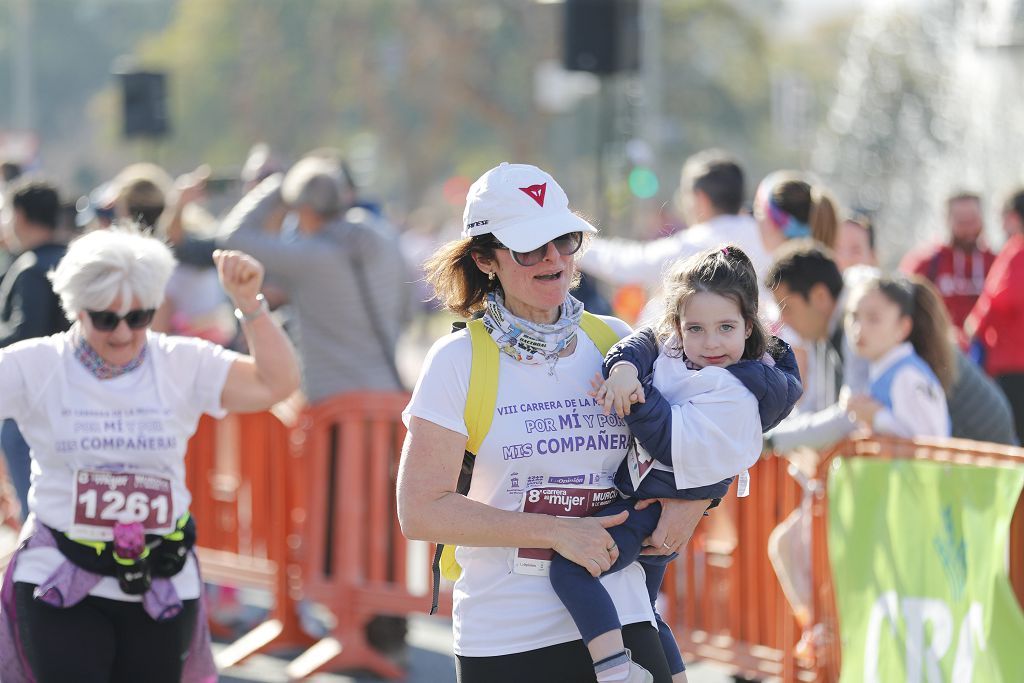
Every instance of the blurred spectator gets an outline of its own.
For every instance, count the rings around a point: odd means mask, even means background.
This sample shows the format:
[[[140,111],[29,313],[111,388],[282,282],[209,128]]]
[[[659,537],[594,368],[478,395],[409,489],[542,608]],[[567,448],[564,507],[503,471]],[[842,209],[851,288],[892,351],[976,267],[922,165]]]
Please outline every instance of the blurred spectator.
[[[179,233],[210,237],[216,232],[215,219],[198,205],[203,196],[204,183],[210,174],[206,166],[184,176],[176,183],[161,167],[148,163],[137,163],[124,168],[111,182],[115,217],[134,221],[151,230],[159,228],[162,233]],[[156,331],[177,335],[200,337],[227,346],[237,331],[232,311],[211,261],[204,266],[178,263],[167,285],[165,297],[151,327]]]
[[[229,347],[237,331],[232,309],[219,282],[216,270],[212,267],[178,263],[167,285],[166,297],[157,314],[152,328],[171,334],[198,337]],[[199,206],[205,195],[206,184],[210,176],[209,167],[202,166],[191,173],[183,175],[174,183],[169,206],[160,214],[158,225],[161,233],[172,243],[176,240],[170,236],[192,235],[201,238],[212,238],[218,228],[215,218]]]
[[[303,367],[303,388],[309,400],[315,402],[343,392],[374,390],[397,390],[403,387],[394,362],[397,338],[410,318],[412,305],[412,276],[400,252],[396,235],[390,226],[366,210],[349,208],[355,200],[355,188],[341,163],[328,152],[320,151],[299,161],[282,179],[281,173],[270,176],[247,194],[225,219],[221,239],[229,248],[244,250],[262,262],[287,293],[295,310],[296,340]],[[285,209],[296,227],[294,235],[273,234],[264,229],[269,217]]]
[[[856,212],[851,216],[840,223],[836,239],[835,252],[836,263],[843,272],[854,266],[860,265],[874,267],[878,265],[877,256],[875,250],[875,229],[871,220],[867,215]]]
[[[739,165],[723,151],[711,149],[700,152],[687,159],[682,170],[679,191],[680,208],[689,227],[668,237],[646,242],[617,238],[595,238],[579,260],[583,273],[617,285],[640,284],[650,291],[656,290],[667,266],[678,259],[685,258],[709,248],[729,244],[737,245],[749,256],[760,279],[764,274],[770,262],[756,224],[750,216],[742,213],[745,190],[744,174]],[[773,309],[771,297],[763,290],[761,296],[762,303]]]
[[[794,171],[779,171],[769,174],[759,185],[754,199],[753,212],[760,228],[765,248],[771,253],[786,240],[806,238],[812,238],[830,249],[835,246],[838,228],[836,203],[829,194],[820,187],[811,184]]]
[[[996,256],[983,245],[981,239],[983,228],[981,200],[977,194],[963,192],[951,196],[947,201],[947,223],[949,230],[949,242],[908,253],[900,263],[900,270],[905,273],[921,275],[935,284],[944,301],[954,326],[960,331],[966,318],[982,291],[985,278]],[[961,347],[965,346],[965,338],[960,336]]]
[[[9,186],[23,173],[20,165],[12,161],[1,161],[0,166],[0,222],[10,220],[9,209],[6,205]],[[12,261],[12,255],[14,248],[8,244],[3,230],[0,230],[0,281]]]
[[[777,298],[783,320],[805,339],[820,344],[824,360],[816,365],[816,375],[805,378],[805,402],[799,405],[797,411],[766,436],[766,446],[781,453],[801,447],[820,449],[833,444],[851,434],[857,426],[840,401],[840,396],[868,393],[870,383],[868,367],[849,348],[842,325],[846,291],[878,272],[862,266],[851,268],[842,276],[829,251],[813,243],[795,241],[780,248],[767,276],[767,284]],[[954,383],[946,393],[954,437],[1008,444],[1017,444],[1010,407],[1000,388],[960,352],[955,350]]]
[[[54,269],[66,251],[66,245],[56,242],[61,203],[56,188],[47,182],[28,180],[14,186],[10,193],[11,211],[3,226],[7,241],[19,254],[0,283],[0,349],[27,339],[53,335],[68,329],[69,324],[46,273]],[[3,422],[0,443],[8,462],[8,471],[20,501],[23,520],[28,511],[28,492],[30,485],[30,463],[29,448],[15,422],[9,419]]]
[[[831,247],[835,240],[837,228],[837,212],[835,203],[829,194],[811,184],[795,171],[776,171],[766,176],[758,185],[753,204],[753,215],[758,225],[763,243],[768,253],[774,253],[785,241],[812,238],[822,245]],[[817,366],[823,364],[828,367],[827,359],[822,356],[824,346],[802,338],[790,326],[780,325],[772,332],[792,344],[802,378],[813,377],[818,373]],[[762,316],[769,320],[779,320],[779,312],[775,300],[769,296],[767,302],[762,303]]]
[[[240,178],[243,184],[243,191],[247,193],[267,177],[275,173],[282,172],[284,168],[280,161],[274,157],[269,146],[265,143],[256,143],[250,149],[240,173]]]
[[[949,320],[943,304],[930,283],[922,278],[911,279],[875,278],[857,286],[847,303],[845,328],[855,355],[869,362],[869,393],[850,396],[846,404],[849,414],[874,433],[913,439],[919,437],[949,437],[950,420],[944,391],[952,386],[956,368],[949,336]]]
[[[7,160],[0,163],[0,182],[6,187],[22,175],[23,171],[21,165],[16,162]]]
[[[125,168],[111,181],[115,191],[114,206],[116,217],[136,222],[151,230],[155,227],[166,206],[167,198],[173,184],[171,177],[159,166],[149,163],[136,163]]]
[[[1004,390],[1012,406],[1018,435],[1024,434],[1024,189],[1019,189],[1007,200],[1003,210],[1003,224],[1007,240],[987,276],[982,294],[965,322],[965,330],[980,347],[985,369]]]

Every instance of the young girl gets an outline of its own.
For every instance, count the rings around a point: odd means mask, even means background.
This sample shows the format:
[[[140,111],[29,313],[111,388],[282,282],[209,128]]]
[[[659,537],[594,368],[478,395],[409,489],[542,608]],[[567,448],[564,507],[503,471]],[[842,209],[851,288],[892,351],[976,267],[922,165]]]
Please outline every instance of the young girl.
[[[864,283],[851,294],[847,309],[847,336],[855,353],[869,362],[870,394],[852,396],[847,401],[847,408],[853,418],[863,423],[876,433],[911,438],[923,436],[948,437],[952,430],[944,391],[953,383],[955,368],[954,350],[948,340],[950,324],[943,303],[928,284],[919,279],[877,278]]]
[[[604,360],[605,381],[595,380],[595,399],[609,411],[625,417],[639,446],[631,449],[614,480],[623,497],[597,514],[604,515],[630,510],[627,522],[609,529],[619,556],[607,573],[618,571],[639,558],[645,568],[650,598],[654,604],[668,562],[676,555],[640,556],[643,541],[655,530],[661,507],[648,502],[661,497],[709,501],[713,508],[726,493],[735,475],[743,473],[760,458],[762,431],[771,428],[787,415],[802,392],[792,350],[783,342],[768,338],[759,320],[757,279],[749,258],[736,246],[702,252],[678,266],[667,276],[665,314],[655,330],[639,330],[615,346]],[[630,660],[623,644],[617,613],[601,582],[585,568],[556,555],[549,570],[552,585],[577,625],[593,659],[598,681],[653,681],[650,674]],[[685,669],[672,632],[655,611],[661,639],[675,681],[685,681]],[[740,495],[746,495],[745,477],[741,475]]]

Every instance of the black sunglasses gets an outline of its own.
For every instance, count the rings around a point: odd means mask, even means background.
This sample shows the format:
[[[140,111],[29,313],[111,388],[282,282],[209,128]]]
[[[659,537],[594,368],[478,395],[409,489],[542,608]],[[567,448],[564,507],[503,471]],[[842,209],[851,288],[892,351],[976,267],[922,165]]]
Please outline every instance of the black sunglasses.
[[[504,249],[508,249],[514,261],[520,266],[527,267],[539,264],[544,258],[547,252],[547,243],[535,249],[525,252],[518,252],[511,249],[499,241],[495,240],[492,246]],[[577,231],[562,235],[551,241],[560,255],[566,256],[574,254],[581,248],[583,240],[583,232]]]
[[[123,317],[112,311],[87,311],[93,327],[98,331],[107,332],[115,330],[123,319],[130,329],[137,330],[149,326],[153,320],[156,309],[135,309],[128,311]]]

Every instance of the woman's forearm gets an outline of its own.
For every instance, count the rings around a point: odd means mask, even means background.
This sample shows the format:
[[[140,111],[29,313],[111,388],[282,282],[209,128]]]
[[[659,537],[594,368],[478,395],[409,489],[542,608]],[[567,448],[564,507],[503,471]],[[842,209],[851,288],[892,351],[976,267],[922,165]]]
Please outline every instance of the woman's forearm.
[[[594,517],[571,519],[499,509],[470,499],[456,492],[467,436],[413,416],[403,450],[397,485],[398,514],[403,533],[409,538],[462,546],[551,548],[566,558],[583,566],[593,573],[606,570],[618,555],[607,528],[625,522],[626,512],[614,517]]]
[[[455,545],[485,547],[526,547],[549,548],[554,546],[554,530],[561,520],[545,515],[503,510],[475,501],[455,492],[449,492],[434,500],[425,500],[421,497],[404,495],[399,487],[399,517],[403,532],[408,538]]]
[[[298,387],[300,379],[300,372],[296,353],[290,340],[267,310],[253,318],[243,321],[242,326],[251,357],[254,361],[257,377],[261,384],[276,398],[275,403],[292,394]],[[261,303],[255,303],[256,307],[266,306]],[[244,309],[243,313],[253,313]]]

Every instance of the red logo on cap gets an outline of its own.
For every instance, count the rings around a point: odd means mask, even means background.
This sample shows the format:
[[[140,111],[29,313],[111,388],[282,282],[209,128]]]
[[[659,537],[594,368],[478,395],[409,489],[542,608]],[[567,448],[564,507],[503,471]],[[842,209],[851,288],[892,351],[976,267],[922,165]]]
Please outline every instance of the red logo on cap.
[[[543,207],[545,198],[546,188],[546,183],[533,185],[528,187],[518,188],[537,202],[539,206]]]

